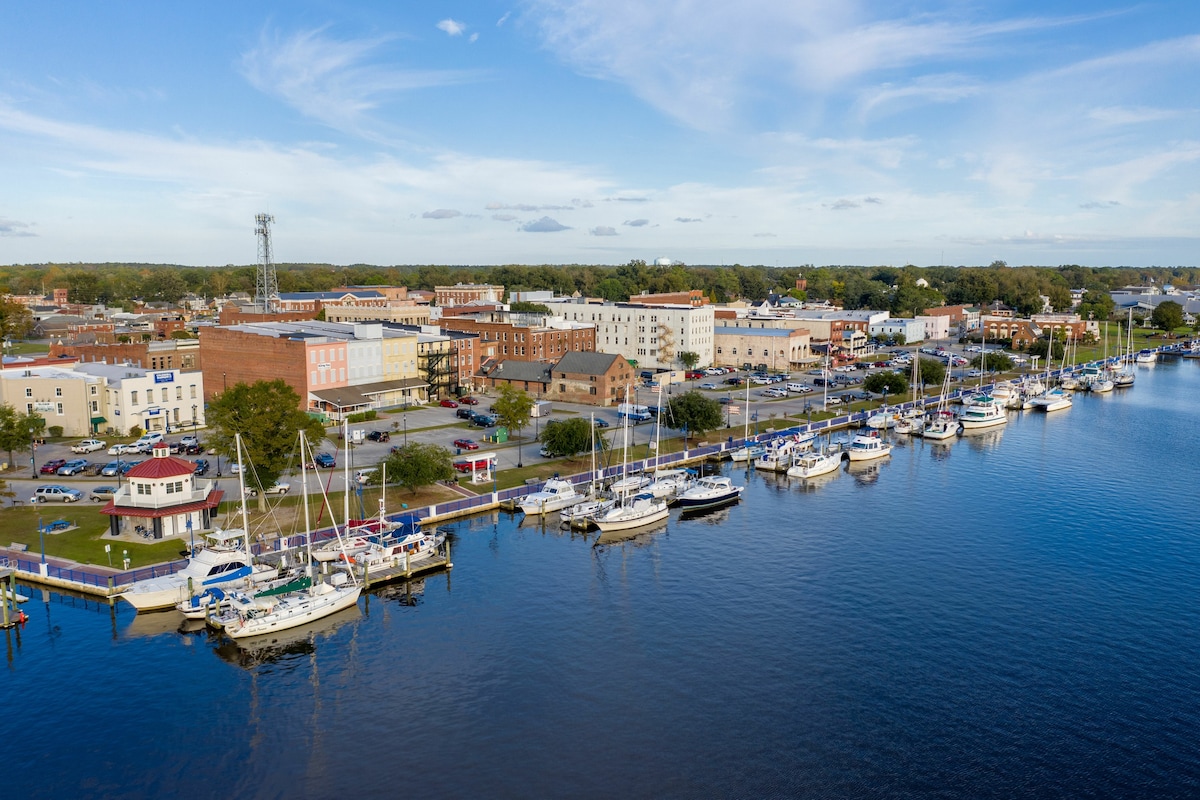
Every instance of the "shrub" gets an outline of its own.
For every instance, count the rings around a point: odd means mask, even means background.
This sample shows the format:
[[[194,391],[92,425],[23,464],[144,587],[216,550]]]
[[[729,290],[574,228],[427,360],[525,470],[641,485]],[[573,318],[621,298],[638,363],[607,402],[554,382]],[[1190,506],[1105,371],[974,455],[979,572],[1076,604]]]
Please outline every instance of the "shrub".
[[[63,435],[64,427],[55,425],[57,426],[49,426],[48,429],[49,436],[52,438],[61,438]]]
[[[374,409],[349,415],[347,421],[352,424],[360,422],[371,421],[377,419],[378,415]]]

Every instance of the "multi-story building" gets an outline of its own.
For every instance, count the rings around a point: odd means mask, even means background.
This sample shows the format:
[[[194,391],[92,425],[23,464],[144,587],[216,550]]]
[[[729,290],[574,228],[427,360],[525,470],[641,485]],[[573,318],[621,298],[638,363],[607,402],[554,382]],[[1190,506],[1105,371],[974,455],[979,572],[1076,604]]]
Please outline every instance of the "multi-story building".
[[[671,369],[679,366],[679,355],[685,351],[697,354],[699,364],[712,364],[714,352],[714,311],[712,305],[695,308],[688,306],[654,306],[625,303],[581,303],[569,298],[547,305],[566,320],[595,325],[595,351],[622,355],[644,368]]]
[[[210,398],[231,385],[281,378],[297,392],[304,408],[340,416],[360,410],[426,402],[428,386],[422,375],[421,338],[416,332],[377,323],[354,324],[313,321],[296,322],[273,322],[203,329],[200,337],[205,354],[204,369]]]
[[[595,350],[595,326],[553,318],[524,322],[515,315],[500,312],[486,315],[443,317],[439,323],[443,331],[461,331],[477,334],[480,342],[496,343],[497,357],[503,360],[514,359],[536,361],[556,361],[568,352],[591,352]]]
[[[63,435],[73,437],[94,435],[108,424],[104,378],[76,370],[74,363],[60,366],[32,366],[0,370],[0,402],[9,405],[20,413],[34,413],[44,418],[47,428],[57,426],[63,428]]]
[[[499,285],[469,284],[458,283],[452,286],[434,286],[435,304],[441,306],[457,306],[466,305],[474,301],[502,302],[504,297],[504,287]]]
[[[511,359],[494,364],[486,364],[478,377],[481,384],[493,387],[503,384],[511,385],[539,399],[554,399],[568,402],[607,407],[623,402],[625,389],[635,384],[634,370],[627,359],[616,354],[573,352],[565,355],[555,363],[521,361]]]
[[[882,338],[894,338],[898,340],[901,336],[906,343],[914,343],[923,341],[925,333],[925,324],[920,320],[908,318],[889,318],[871,324],[867,332],[872,336]]]
[[[715,351],[714,365],[739,367],[748,362],[755,365],[765,363],[771,370],[786,370],[795,369],[813,361],[809,332],[803,328],[719,326],[714,328]]]
[[[924,341],[937,341],[948,339],[950,335],[950,317],[947,315],[919,315],[913,318],[923,323],[924,329]]]
[[[688,290],[688,291],[652,294],[648,293],[632,296],[628,299],[631,304],[648,305],[685,305],[693,307],[699,307],[709,303],[702,290]]]
[[[326,304],[354,305],[368,307],[382,307],[388,304],[388,297],[382,292],[372,289],[362,290],[340,290],[320,292],[295,292],[279,293],[277,299],[279,312],[311,312],[316,315]]]
[[[430,323],[431,315],[429,306],[406,300],[401,302],[391,302],[382,306],[369,306],[354,304],[328,303],[323,306],[327,322],[388,322],[409,325],[426,325]]]
[[[151,370],[127,364],[112,364],[101,362],[86,362],[77,365],[76,371],[104,380],[104,404],[109,427],[124,435],[136,427],[144,431],[168,433],[184,429],[204,426],[204,402],[203,373],[198,371],[186,372],[178,370]]]
[[[177,369],[188,371],[201,370],[201,351],[199,339],[169,339],[161,341],[131,342],[51,344],[50,357],[70,357],[84,362],[99,361],[111,363],[129,363],[154,370],[163,369]]]

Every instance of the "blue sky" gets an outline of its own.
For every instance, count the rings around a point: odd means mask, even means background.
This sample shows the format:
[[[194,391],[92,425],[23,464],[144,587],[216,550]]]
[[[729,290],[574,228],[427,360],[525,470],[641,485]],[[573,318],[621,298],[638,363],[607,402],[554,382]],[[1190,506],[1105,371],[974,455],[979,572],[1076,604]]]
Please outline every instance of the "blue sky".
[[[693,264],[981,264],[1196,265],[1200,203],[1200,4],[1193,2],[1106,3],[810,0],[718,2],[703,0],[527,0],[520,2],[407,3],[314,1],[284,3],[13,3],[0,7],[0,263],[127,261],[222,265],[255,261],[254,214],[273,213],[276,260],[384,264],[616,263],[665,257]]]

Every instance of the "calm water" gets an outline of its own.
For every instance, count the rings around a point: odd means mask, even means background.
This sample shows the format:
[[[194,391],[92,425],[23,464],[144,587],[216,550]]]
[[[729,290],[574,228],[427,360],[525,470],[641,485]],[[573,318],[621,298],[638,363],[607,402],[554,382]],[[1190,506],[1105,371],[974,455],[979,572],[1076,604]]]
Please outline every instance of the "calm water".
[[[1200,363],[1177,361],[1140,369],[1134,390],[1077,398],[1074,408],[1052,415],[1014,415],[1009,425],[943,445],[904,439],[887,462],[844,471],[815,486],[754,473],[742,505],[695,520],[676,520],[631,541],[604,545],[501,515],[454,524],[454,571],[360,601],[360,610],[265,651],[244,654],[201,633],[180,634],[167,614],[138,618],[128,609],[33,591],[29,625],[8,641],[0,730],[9,760],[0,787],[5,797],[845,797],[1193,797],[1200,794],[1197,734],[1200,730],[1200,547],[1195,510]]]

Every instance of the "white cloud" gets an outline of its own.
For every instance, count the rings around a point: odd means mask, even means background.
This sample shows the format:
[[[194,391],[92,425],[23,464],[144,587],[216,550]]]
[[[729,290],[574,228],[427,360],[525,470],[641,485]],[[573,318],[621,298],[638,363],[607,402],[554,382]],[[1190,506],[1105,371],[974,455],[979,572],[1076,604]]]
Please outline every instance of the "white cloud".
[[[436,27],[451,36],[459,36],[464,32],[467,26],[463,23],[448,18],[437,23]]]
[[[555,220],[549,217],[543,217],[538,220],[521,225],[521,230],[528,232],[557,232],[567,230],[571,230],[569,226],[562,225]]]
[[[435,209],[437,210],[427,211],[422,214],[422,218],[429,219],[449,219],[462,216],[462,212],[452,209]]]
[[[363,133],[364,115],[378,107],[391,95],[416,89],[456,84],[478,79],[478,74],[466,71],[401,69],[385,64],[371,63],[392,40],[388,37],[338,40],[327,35],[325,29],[315,29],[284,36],[264,30],[257,46],[243,54],[241,64],[243,74],[255,89],[279,98],[305,115],[337,129]]]
[[[37,235],[29,229],[31,225],[27,223],[0,217],[0,237],[33,237]]]
[[[1106,125],[1132,125],[1174,119],[1182,115],[1181,111],[1169,109],[1160,109],[1141,107],[1106,107],[1104,108],[1094,108],[1089,111],[1087,116],[1091,119]]]
[[[470,43],[474,43],[478,41],[479,37],[479,33],[472,33],[468,40]]]
[[[622,223],[623,225],[631,227],[643,227],[649,224],[649,219],[639,218],[640,219],[627,220]]]
[[[491,217],[493,220],[505,222],[510,222],[519,218],[515,215],[511,214],[493,214]]]
[[[589,231],[592,236],[617,236],[618,234],[615,228],[608,226],[596,226]]]

